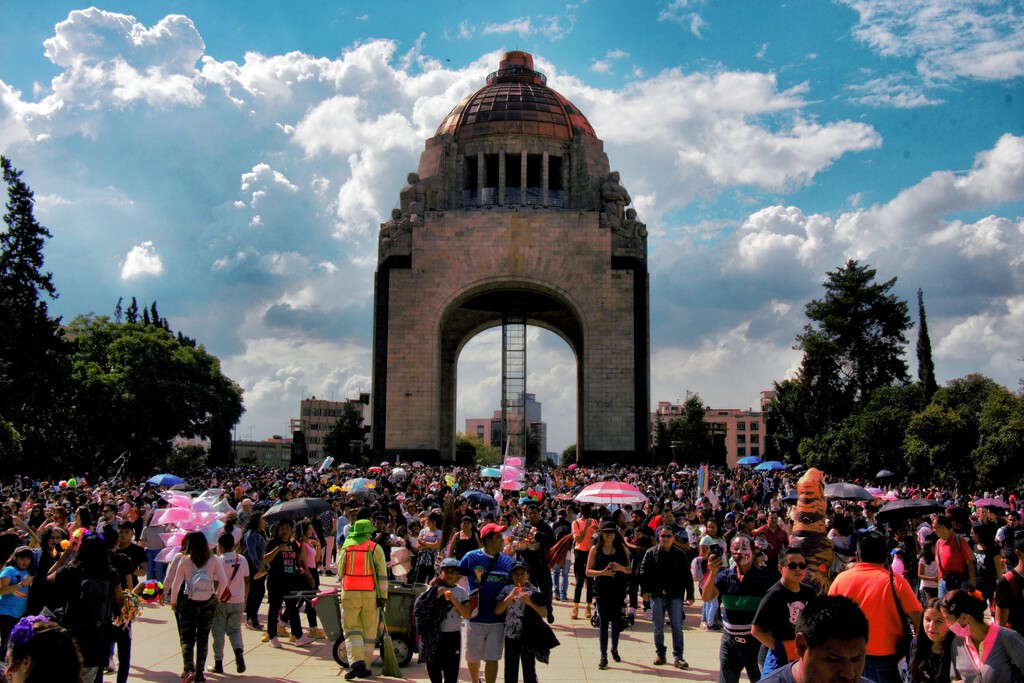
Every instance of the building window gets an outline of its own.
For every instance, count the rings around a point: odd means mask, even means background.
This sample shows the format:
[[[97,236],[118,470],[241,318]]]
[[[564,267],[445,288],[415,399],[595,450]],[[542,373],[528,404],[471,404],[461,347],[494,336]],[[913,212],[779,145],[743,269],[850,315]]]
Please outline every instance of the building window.
[[[264,454],[264,460],[267,461],[271,461],[272,459],[272,451],[266,451]]]
[[[740,457],[745,457],[746,455],[746,448],[744,447],[738,447],[737,450],[737,456]]]
[[[760,452],[759,447],[756,446],[752,446],[750,450],[751,451],[751,455],[755,456],[759,456]]]
[[[750,430],[753,431],[759,431],[759,422],[753,421],[750,424]]]
[[[736,438],[738,444],[745,444],[746,442],[746,438],[745,434],[738,434]]]
[[[746,423],[743,421],[739,421],[736,423],[736,427],[737,431],[745,431],[746,429]]]
[[[750,437],[750,443],[753,444],[759,444],[759,434],[751,434]]]

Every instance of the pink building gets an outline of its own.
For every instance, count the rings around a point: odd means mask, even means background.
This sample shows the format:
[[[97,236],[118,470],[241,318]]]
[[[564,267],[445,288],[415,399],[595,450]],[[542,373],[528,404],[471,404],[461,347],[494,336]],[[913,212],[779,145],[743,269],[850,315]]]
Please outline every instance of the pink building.
[[[764,412],[747,409],[731,409],[705,408],[704,421],[712,426],[713,436],[723,438],[727,453],[726,460],[729,467],[735,468],[739,459],[748,456],[762,457],[767,441]],[[656,423],[659,416],[666,423],[675,418],[683,416],[685,412],[684,404],[673,404],[667,401],[659,401],[656,410],[652,415],[652,426]],[[762,405],[766,405],[765,394],[773,392],[761,392]]]

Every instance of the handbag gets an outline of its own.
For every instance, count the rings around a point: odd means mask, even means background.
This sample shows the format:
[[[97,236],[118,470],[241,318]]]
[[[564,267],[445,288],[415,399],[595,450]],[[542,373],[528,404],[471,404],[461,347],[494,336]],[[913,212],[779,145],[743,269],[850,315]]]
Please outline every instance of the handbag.
[[[238,555],[236,555],[234,566],[233,570],[229,579],[228,584],[220,598],[220,602],[225,603],[229,602],[232,596],[230,586],[234,579],[238,571],[240,563],[240,559]]]
[[[478,588],[469,592],[469,602],[471,613],[470,619],[478,617],[480,600],[479,591],[479,586],[485,582],[497,561],[500,556],[500,552],[492,558],[486,569],[480,576],[478,580]]]
[[[889,579],[893,597],[903,630],[903,635],[897,642],[896,648],[897,650],[896,655],[898,659],[897,668],[899,672],[901,679],[904,683],[910,683],[911,680],[909,668],[910,645],[913,639],[910,622],[897,596],[894,581],[894,574],[890,566],[889,571]]]

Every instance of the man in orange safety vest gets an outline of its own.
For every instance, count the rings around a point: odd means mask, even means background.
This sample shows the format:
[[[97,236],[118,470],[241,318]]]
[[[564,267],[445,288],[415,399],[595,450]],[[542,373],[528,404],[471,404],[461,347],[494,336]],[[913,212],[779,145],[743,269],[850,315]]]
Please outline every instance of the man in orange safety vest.
[[[349,672],[345,675],[346,681],[373,675],[370,669],[378,626],[378,610],[386,605],[388,585],[386,563],[383,549],[369,538],[376,530],[373,523],[365,518],[354,521],[338,556],[337,573],[341,578],[342,594],[341,599],[342,623],[350,666]]]

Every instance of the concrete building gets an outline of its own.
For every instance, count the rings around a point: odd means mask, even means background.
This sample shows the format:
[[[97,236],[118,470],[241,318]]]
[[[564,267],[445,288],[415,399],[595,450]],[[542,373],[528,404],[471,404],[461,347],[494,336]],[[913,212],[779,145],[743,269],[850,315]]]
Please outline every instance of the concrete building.
[[[495,410],[491,418],[470,418],[466,420],[465,434],[478,436],[484,445],[500,449],[504,449],[504,438],[502,432],[502,416],[500,410]],[[542,460],[547,451],[547,425],[542,419],[542,403],[536,400],[536,395],[532,393],[525,393],[525,409],[527,422],[538,435],[539,443],[539,451],[542,455]]]
[[[370,426],[371,410],[370,411],[371,397],[368,392],[361,392],[358,398],[341,401],[318,399],[314,396],[300,401],[300,417],[291,419],[291,432],[302,430],[305,435],[307,454],[310,464],[319,463],[324,459],[324,439],[343,414],[346,403],[356,409],[362,417],[365,426]]]
[[[726,461],[729,467],[736,468],[738,459],[748,456],[763,457],[767,436],[763,412],[750,410],[709,408],[705,409],[704,421],[711,425],[713,435],[722,439],[727,452]],[[659,401],[656,410],[651,416],[652,427],[660,417],[666,423],[685,414],[684,404],[676,404],[666,401]]]
[[[528,53],[515,51],[507,53],[486,84],[455,107],[426,142],[416,173],[410,173],[391,220],[381,225],[375,285],[373,371],[373,444],[375,457],[383,459],[399,454],[428,462],[454,461],[456,372],[459,354],[467,341],[488,328],[511,323],[544,327],[563,338],[577,357],[577,440],[580,463],[621,462],[647,456],[649,395],[649,295],[646,228],[639,220],[617,172],[612,172],[602,142],[582,112],[549,86]]]
[[[260,465],[268,467],[277,467],[290,465],[292,440],[277,436],[266,440],[236,440],[233,444],[233,449],[237,465]]]

